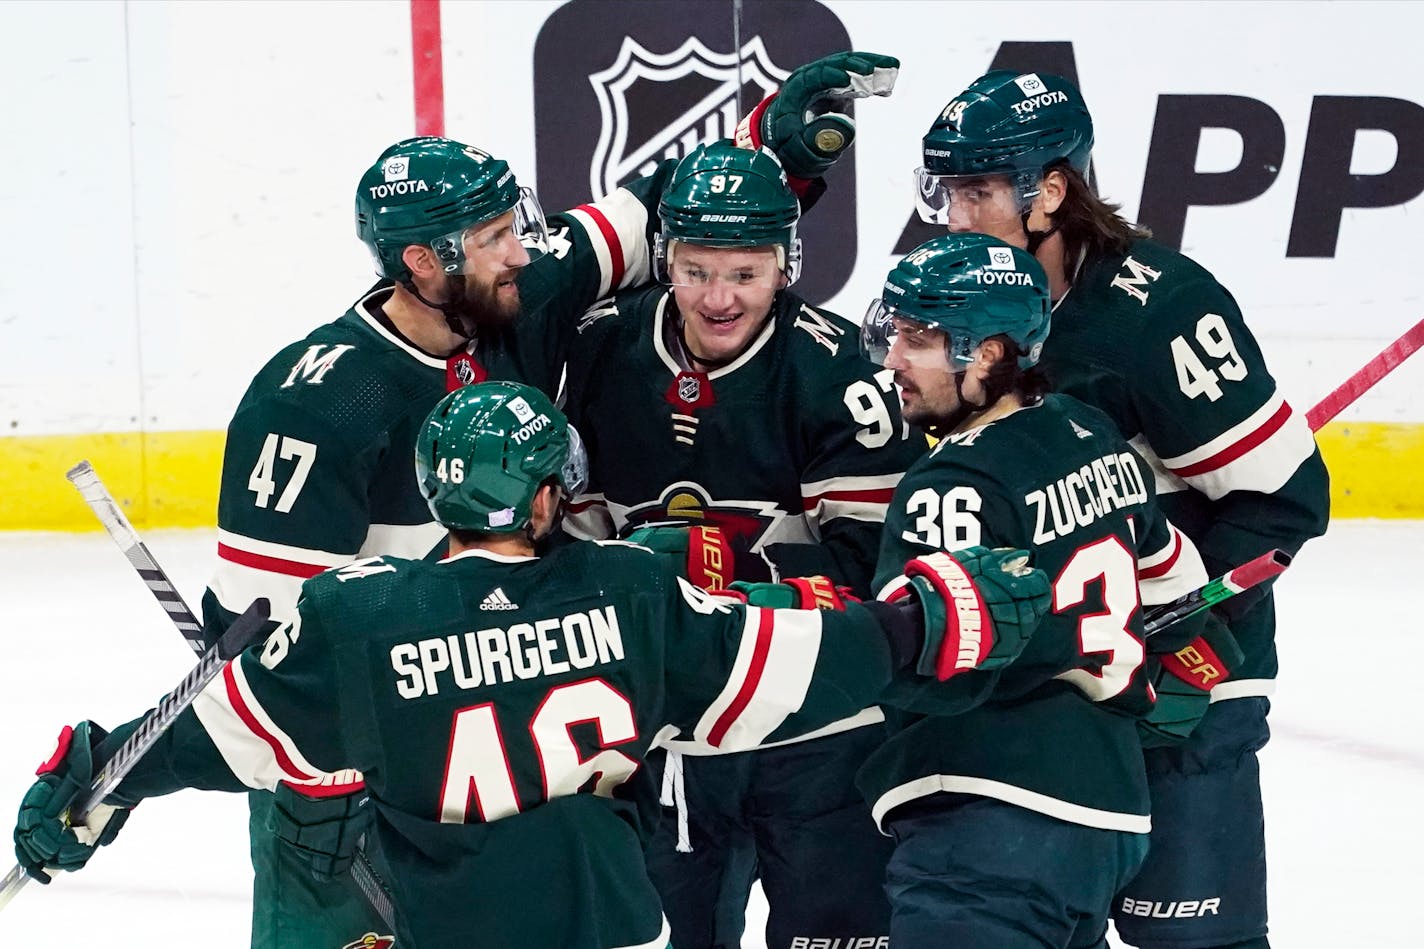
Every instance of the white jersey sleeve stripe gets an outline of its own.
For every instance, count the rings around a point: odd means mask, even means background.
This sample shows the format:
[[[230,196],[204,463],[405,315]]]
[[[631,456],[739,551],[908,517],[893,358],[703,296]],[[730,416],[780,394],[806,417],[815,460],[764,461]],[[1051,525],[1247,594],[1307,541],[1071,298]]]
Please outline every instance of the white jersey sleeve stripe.
[[[1172,540],[1159,552],[1149,557],[1140,558],[1138,562],[1139,594],[1143,606],[1154,606],[1170,602],[1206,584],[1209,578],[1197,547],[1185,534],[1169,524]]]
[[[650,257],[646,237],[648,215],[646,207],[626,188],[619,188],[598,201],[571,210],[567,213],[584,231],[593,248],[600,270],[599,297],[607,295],[611,290],[646,283],[650,275]]]
[[[1245,420],[1198,448],[1181,455],[1161,458],[1164,468],[1215,501],[1235,489],[1271,493],[1276,492],[1315,451],[1314,439],[1303,417],[1293,412],[1280,393],[1275,393],[1263,406]]]
[[[194,712],[235,776],[248,787],[272,790],[281,780],[299,784],[320,782],[322,771],[311,766],[256,701],[243,673],[240,657],[227,664],[222,674],[211,682],[193,703]]]
[[[819,610],[773,610],[747,607],[739,651],[727,684],[694,728],[694,739],[725,751],[749,748],[759,745],[804,703],[820,648],[822,624]]]

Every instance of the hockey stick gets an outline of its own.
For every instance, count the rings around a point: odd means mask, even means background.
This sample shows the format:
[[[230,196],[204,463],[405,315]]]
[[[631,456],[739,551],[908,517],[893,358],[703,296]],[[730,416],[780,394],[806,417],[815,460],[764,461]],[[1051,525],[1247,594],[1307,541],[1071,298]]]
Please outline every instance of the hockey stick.
[[[163,570],[143,543],[121,509],[87,460],[77,464],[66,473],[66,478],[79,490],[82,497],[133,566],[193,650],[201,656],[204,650],[201,625]],[[393,908],[384,886],[379,880],[363,849],[358,849],[351,870],[353,878],[373,908],[394,934],[395,929]]]
[[[1317,431],[1397,367],[1424,344],[1424,318],[1412,327],[1311,409],[1305,416],[1312,431]]]
[[[167,613],[195,653],[202,656],[206,648],[201,625],[164,572],[140,539],[126,516],[102,483],[89,462],[85,459],[66,472],[66,477],[79,491],[84,500]]]
[[[61,816],[67,825],[79,823],[116,788],[142,757],[175,722],[226,664],[259,638],[269,615],[269,602],[258,598],[242,613],[213,648],[207,651],[175,690],[165,697],[101,769],[91,784],[89,792],[73,804],[67,813]],[[31,878],[18,863],[0,883],[0,908],[4,907]]]
[[[1145,611],[1144,630],[1146,635],[1150,636],[1175,623],[1223,601],[1282,573],[1291,563],[1292,558],[1282,550],[1273,549],[1171,602],[1152,607]]]

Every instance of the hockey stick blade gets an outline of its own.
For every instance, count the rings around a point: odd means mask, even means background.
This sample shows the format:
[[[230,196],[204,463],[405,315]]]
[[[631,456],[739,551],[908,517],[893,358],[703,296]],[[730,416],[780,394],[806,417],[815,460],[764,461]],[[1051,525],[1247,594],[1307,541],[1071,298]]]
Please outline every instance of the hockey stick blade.
[[[80,461],[65,476],[80,492],[85,501],[153,594],[195,653],[201,656],[205,649],[201,623],[188,607],[161,566],[152,555],[88,461]],[[385,924],[394,932],[394,911],[385,887],[376,874],[362,847],[350,871],[355,882]]]
[[[73,804],[63,818],[67,824],[79,823],[116,788],[142,757],[176,721],[228,662],[260,638],[269,617],[269,602],[265,599],[257,599],[237,619],[213,648],[206,653],[175,690],[168,694],[102,767],[85,795]],[[30,878],[18,863],[0,883],[0,909],[7,905]]]
[[[1145,612],[1144,629],[1146,635],[1150,636],[1173,624],[1281,574],[1291,563],[1292,557],[1280,549],[1273,549],[1194,590],[1168,603],[1152,607]]]
[[[206,648],[201,625],[140,538],[122,510],[88,461],[84,459],[65,474],[148,587],[155,598],[168,614],[195,653],[201,656]]]

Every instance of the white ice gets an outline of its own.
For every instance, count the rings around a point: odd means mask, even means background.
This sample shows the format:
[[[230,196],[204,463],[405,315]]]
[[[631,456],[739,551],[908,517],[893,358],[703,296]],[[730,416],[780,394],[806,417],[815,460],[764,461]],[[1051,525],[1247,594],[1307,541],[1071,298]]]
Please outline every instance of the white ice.
[[[1313,543],[1279,585],[1281,681],[1271,718],[1274,737],[1262,755],[1267,816],[1273,944],[1281,949],[1351,946],[1400,949],[1421,944],[1411,909],[1424,886],[1424,824],[1416,810],[1424,795],[1424,700],[1415,696],[1421,685],[1419,604],[1410,598],[1424,566],[1424,522],[1344,522]],[[1,811],[12,814],[38,763],[48,756],[60,726],[88,717],[109,726],[136,715],[182,678],[194,659],[111,541],[103,535],[0,534],[0,632],[4,644],[0,670],[0,790]],[[7,945],[59,948],[183,946],[237,949],[247,946],[250,874],[246,851],[246,805],[241,796],[189,791],[143,803],[117,840],[80,873],[63,875],[47,887],[30,884],[0,916],[0,937]],[[215,554],[212,532],[154,532],[146,540],[195,608]],[[758,895],[750,911],[746,946],[760,947],[765,908]],[[536,881],[531,880],[528,910],[545,911]]]

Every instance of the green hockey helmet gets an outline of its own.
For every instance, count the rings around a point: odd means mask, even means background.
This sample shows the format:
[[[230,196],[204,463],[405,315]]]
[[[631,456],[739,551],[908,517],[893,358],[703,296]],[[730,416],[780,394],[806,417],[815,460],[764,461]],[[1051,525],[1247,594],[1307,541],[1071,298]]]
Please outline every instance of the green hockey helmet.
[[[771,151],[738,147],[729,139],[698,146],[675,167],[670,183],[659,204],[660,231],[654,240],[657,277],[664,283],[686,282],[670,264],[675,242],[715,248],[750,248],[774,246],[778,248],[778,265],[790,284],[800,273],[801,243],[796,235],[800,211],[798,199],[789,187],[784,170]]]
[[[1051,300],[1047,273],[1030,253],[987,235],[967,233],[943,235],[926,242],[905,256],[886,277],[882,297],[872,302],[862,325],[861,342],[863,353],[874,363],[883,366],[899,334],[935,329],[944,332],[951,371],[958,371],[972,361],[979,345],[989,337],[1004,334],[1018,346],[1018,366],[1025,370],[1037,364],[1050,327]]]
[[[570,497],[581,492],[587,480],[588,463],[582,442],[562,412],[538,389],[513,382],[491,381],[460,388],[442,398],[424,422],[417,442],[415,462],[418,483],[436,521],[447,527],[492,533],[515,533],[524,529],[532,515],[532,500],[542,484],[554,477]]]
[[[1086,178],[1094,137],[1091,117],[1078,89],[1066,79],[1047,73],[1019,73],[1009,70],[994,70],[976,80],[945,107],[922,140],[923,166],[915,170],[917,207],[922,218],[929,223],[947,224],[949,204],[956,180],[1001,176],[1010,178],[1023,211],[1038,193],[1045,172],[1059,163],[1067,163]]]
[[[514,211],[514,231],[534,259],[547,251],[547,234],[543,213],[532,190],[519,186],[508,164],[479,149],[444,138],[425,136],[403,140],[388,148],[363,176],[356,191],[355,212],[358,237],[372,253],[379,276],[405,283],[411,276],[401,257],[405,248],[414,244],[430,245],[447,274],[459,274],[465,263],[464,236],[467,230],[510,211]]]

